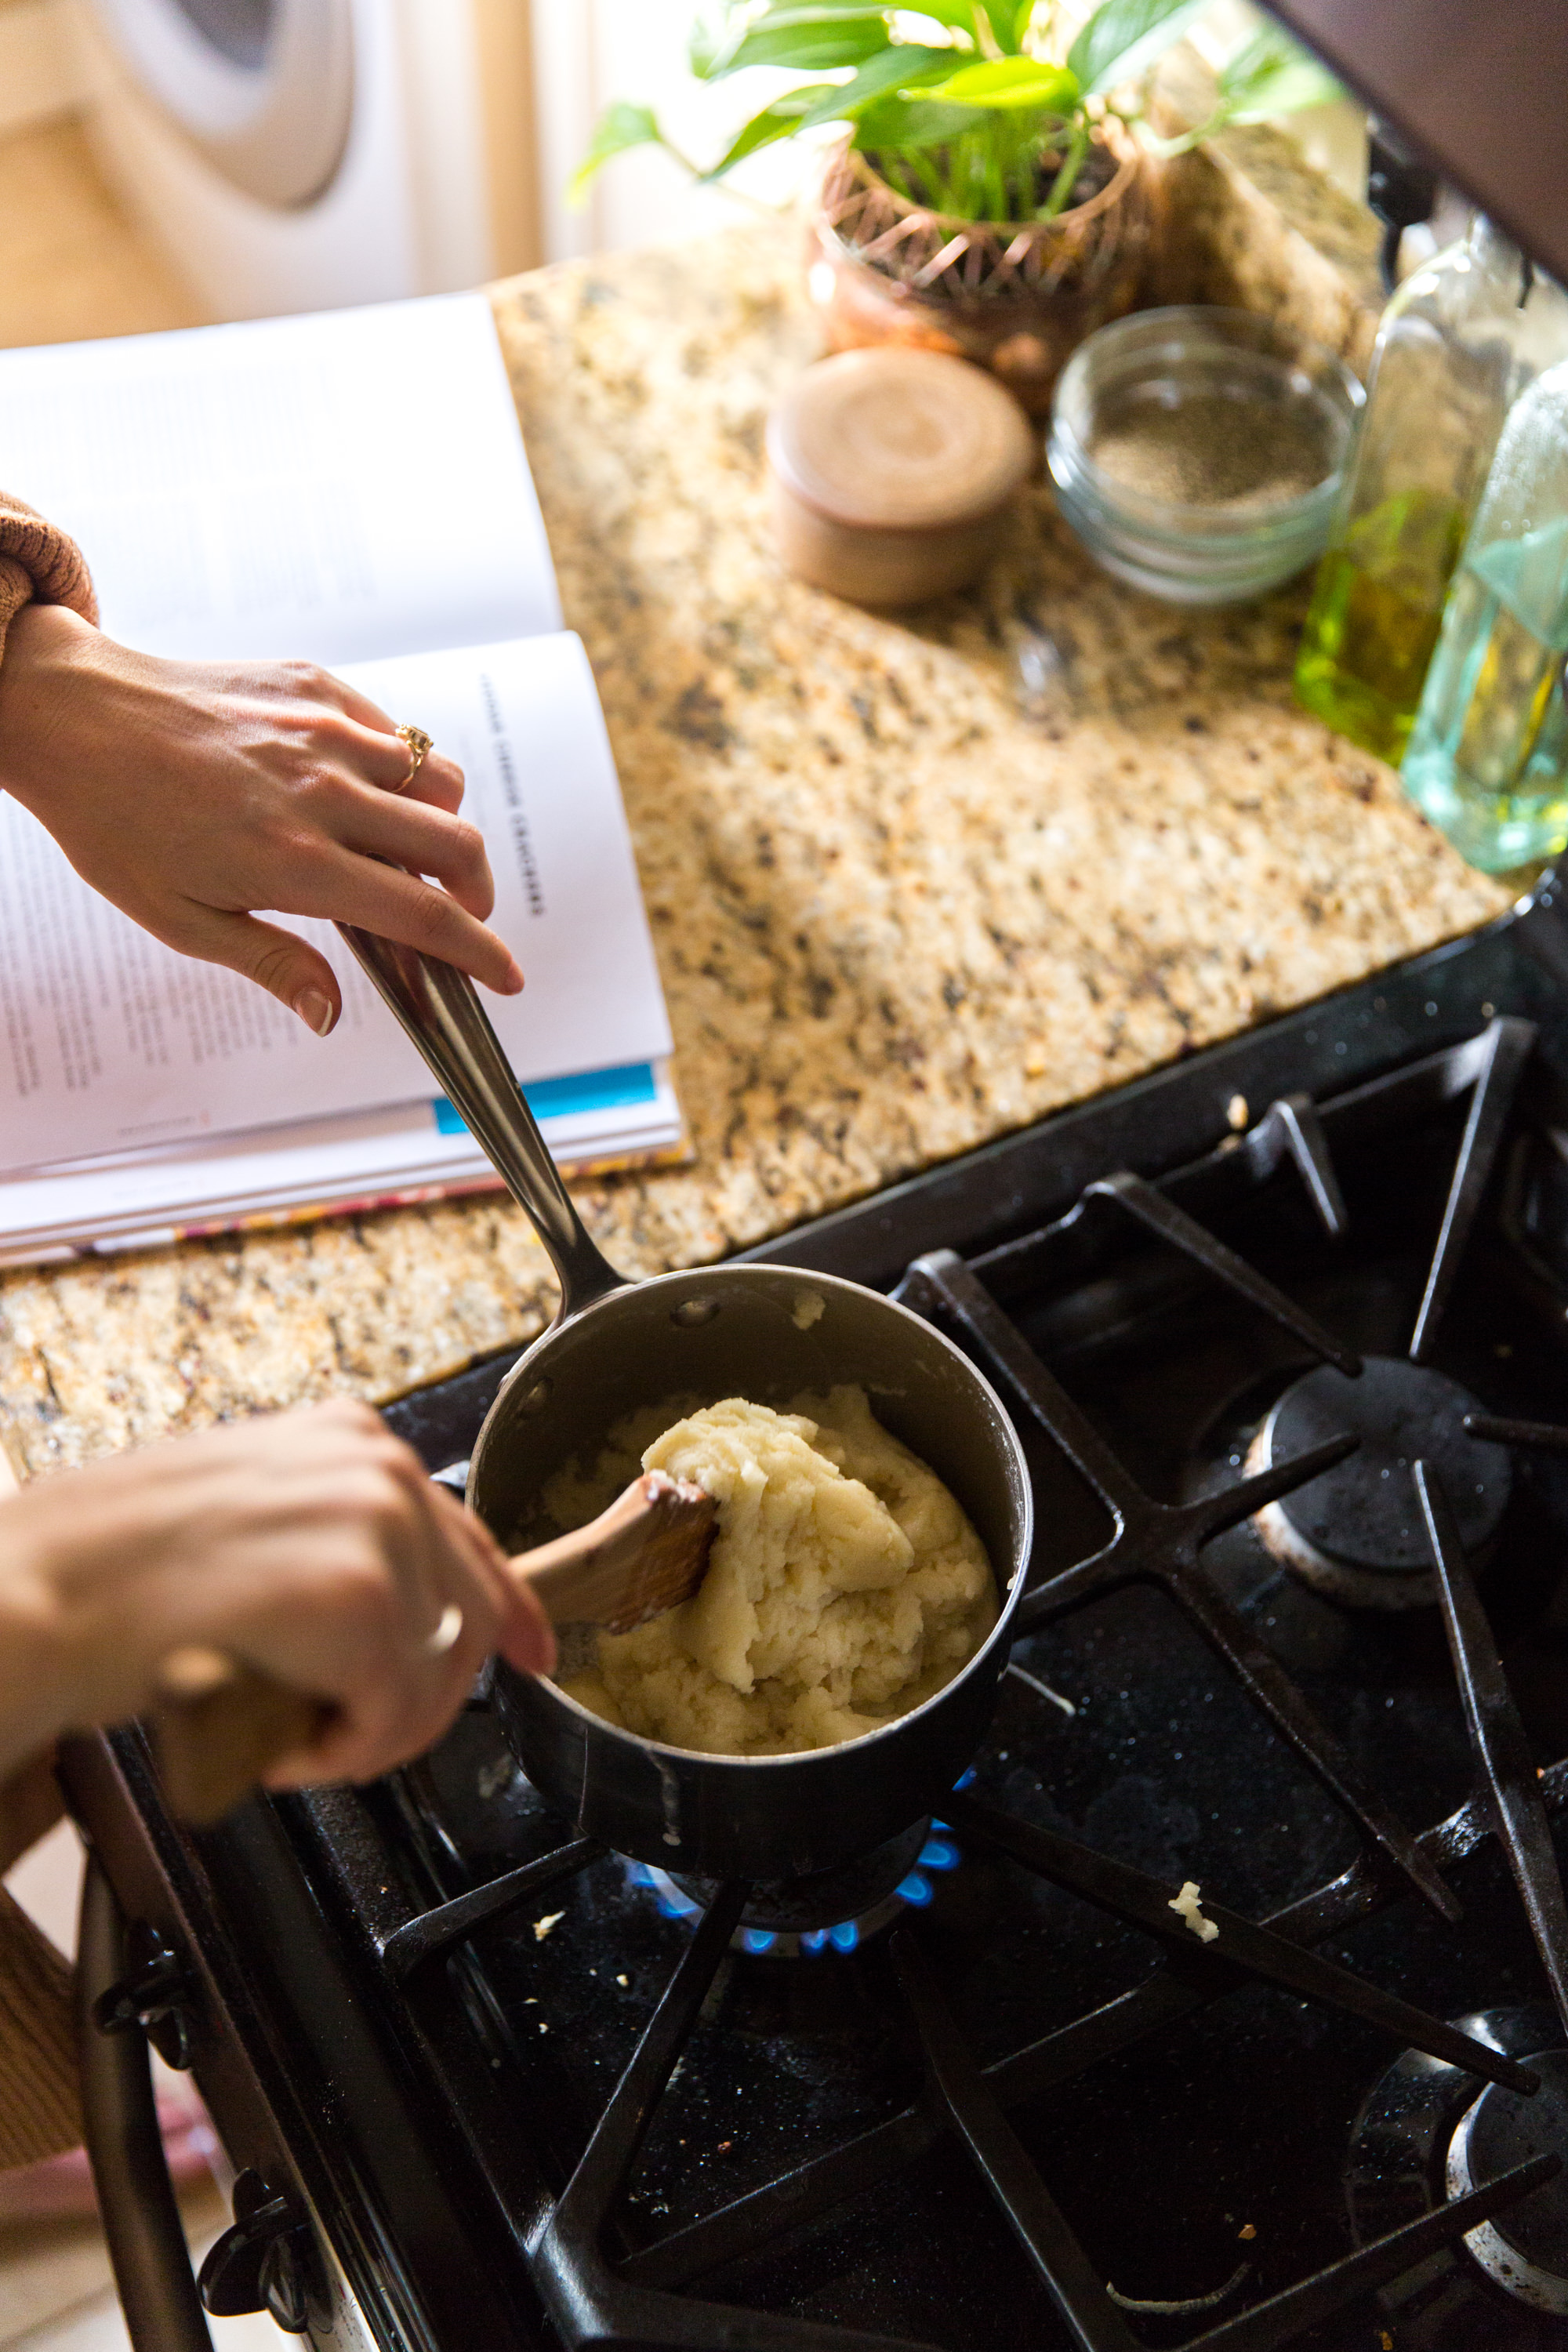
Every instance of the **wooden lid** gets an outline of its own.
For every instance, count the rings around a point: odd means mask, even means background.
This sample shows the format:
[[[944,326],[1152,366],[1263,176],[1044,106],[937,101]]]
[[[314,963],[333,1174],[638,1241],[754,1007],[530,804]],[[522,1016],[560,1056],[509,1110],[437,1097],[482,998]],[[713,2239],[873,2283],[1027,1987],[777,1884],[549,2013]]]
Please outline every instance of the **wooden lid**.
[[[1027,480],[1035,463],[1034,437],[1021,407],[994,378],[957,357],[915,349],[884,346],[837,354],[810,367],[773,412],[767,428],[767,454],[778,479],[797,497],[836,522],[858,529],[925,530],[971,521],[994,511]]]

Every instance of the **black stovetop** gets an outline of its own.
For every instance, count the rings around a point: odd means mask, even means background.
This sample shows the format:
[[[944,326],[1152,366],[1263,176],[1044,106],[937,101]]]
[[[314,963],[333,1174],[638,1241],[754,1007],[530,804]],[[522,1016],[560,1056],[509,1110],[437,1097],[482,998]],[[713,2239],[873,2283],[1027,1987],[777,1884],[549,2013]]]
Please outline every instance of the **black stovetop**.
[[[385,2352],[559,2346],[929,2346],[956,2352],[1298,2344],[1328,2352],[1568,2352],[1568,2326],[1495,2285],[1458,2240],[1481,2210],[1445,2213],[1445,2150],[1481,2078],[1432,2021],[1455,2021],[1519,2059],[1561,2044],[1551,1985],[1494,1824],[1510,1809],[1550,1938],[1557,1927],[1542,1819],[1568,1804],[1568,1453],[1467,1434],[1458,1413],[1568,1423],[1568,933],[1549,885],[1527,914],[752,1254],[892,1286],[975,1354],[1016,1416],[1036,1478],[1039,1542],[990,1738],[866,1934],[848,1918],[782,1938],[576,1838],[520,1776],[481,1695],[427,1762],[374,1789],[247,1806],[201,1840],[168,1822],[140,1738],[119,1734],[74,1776],[123,1907],[152,1921],[184,1959],[196,2071],[232,2156],[313,2216]],[[1447,1610],[1404,1439],[1363,1452],[1391,1483],[1349,1492],[1352,1533],[1380,1527],[1404,1573],[1361,1569],[1415,1605],[1349,1606],[1269,1549],[1240,1487],[1327,1542],[1312,1490],[1296,1506],[1262,1430],[1273,1407],[1331,1352],[1425,1394]],[[510,1358],[390,1409],[433,1469],[464,1455]],[[1568,2263],[1558,2186],[1525,2175],[1496,2228]],[[1563,2116],[1498,2089],[1509,2164],[1551,2147]],[[1446,1615],[1470,1677],[1501,1796],[1489,1795],[1461,1706]],[[1190,1879],[1219,1936],[1203,1942],[1168,1906]],[[1426,2025],[1380,2017],[1370,1986],[1426,2013]],[[1430,2213],[1425,2235],[1346,2264]],[[1306,1976],[1314,1951],[1355,1979]]]

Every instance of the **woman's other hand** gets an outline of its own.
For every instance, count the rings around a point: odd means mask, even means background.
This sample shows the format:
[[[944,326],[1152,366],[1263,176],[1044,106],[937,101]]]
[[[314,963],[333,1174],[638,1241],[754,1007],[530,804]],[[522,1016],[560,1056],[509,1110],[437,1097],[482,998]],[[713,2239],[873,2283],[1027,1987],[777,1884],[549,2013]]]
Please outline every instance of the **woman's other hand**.
[[[286,928],[258,919],[258,909],[350,922],[444,959],[503,994],[520,991],[523,978],[509,948],[485,926],[495,895],[481,834],[458,815],[464,779],[453,762],[432,752],[405,793],[412,755],[385,713],[330,675],[303,664],[174,662],[125,649],[62,606],[32,604],[12,621],[0,669],[0,781],[49,831],[83,879],[168,947],[238,971],[279,999],[321,1035],[331,1032],[342,1010],[339,986],[328,960]]]
[[[170,1442],[29,1487],[0,1506],[0,1780],[71,1727],[113,1724],[153,1704],[161,1662],[182,1646],[215,1648],[331,1706],[332,1717],[316,1742],[279,1759],[266,1778],[273,1789],[324,1780],[367,1780],[426,1749],[455,1718],[483,1660],[497,1650],[521,1670],[546,1673],[553,1663],[553,1637],[538,1602],[506,1574],[503,1556],[481,1524],[426,1476],[416,1456],[365,1406],[342,1401]],[[453,1610],[461,1614],[455,1640],[432,1639],[438,1630]]]

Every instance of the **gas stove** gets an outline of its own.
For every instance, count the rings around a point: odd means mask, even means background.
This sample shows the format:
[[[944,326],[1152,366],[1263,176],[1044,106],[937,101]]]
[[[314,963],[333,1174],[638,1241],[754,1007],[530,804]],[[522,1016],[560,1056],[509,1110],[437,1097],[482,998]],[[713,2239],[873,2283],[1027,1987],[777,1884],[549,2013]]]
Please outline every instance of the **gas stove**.
[[[196,2076],[236,2171],[235,2223],[203,2268],[207,2310],[266,2309],[322,2352],[580,2352],[580,2347],[893,2352],[1133,2352],[1189,2344],[1232,2352],[1568,2352],[1568,1926],[1558,1860],[1568,1822],[1568,922],[1552,879],[1509,920],[751,1253],[889,1288],[972,1353],[1014,1413],[1036,1481],[1037,1545],[991,1734],[937,1815],[821,1882],[761,1888],[700,1884],[608,1853],[550,1813],[514,1765],[483,1690],[430,1758],[370,1789],[248,1802],[207,1835],[173,1822],[139,1731],[73,1743],[66,1779],[93,1846],[81,1968],[89,2134],[137,2352],[205,2343],[152,2125],[142,2031]],[[509,1362],[504,1356],[387,1410],[436,1474],[462,1460]]]

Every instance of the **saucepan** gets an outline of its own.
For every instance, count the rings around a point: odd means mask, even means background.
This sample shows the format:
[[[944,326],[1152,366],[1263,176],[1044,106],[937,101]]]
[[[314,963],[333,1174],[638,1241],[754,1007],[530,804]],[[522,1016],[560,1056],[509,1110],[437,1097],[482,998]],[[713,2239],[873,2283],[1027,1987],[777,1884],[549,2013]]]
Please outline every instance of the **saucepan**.
[[[776,1405],[847,1382],[865,1387],[879,1421],[935,1471],[961,1502],[988,1551],[998,1586],[999,1619],[983,1646],[957,1676],[907,1716],[838,1746],[781,1757],[741,1758],[677,1749],[607,1724],[552,1683],[498,1664],[493,1686],[500,1724],[525,1773],[553,1810],[584,1834],[675,1875],[775,1882],[826,1874],[892,1841],[931,1811],[964,1770],[988,1724],[1024,1585],[1032,1536],[1032,1493],[1020,1442],[995,1391],[970,1360],[936,1328],[882,1295],[847,1280],[773,1266],[722,1265],[630,1282],[607,1263],[584,1229],[471,982],[450,966],[344,925],[346,940],[539,1234],[562,1285],[557,1319],[510,1370],[476,1441],[467,1487],[470,1507],[512,1549],[549,1535],[542,1491],[566,1465],[593,1465],[615,1424],[633,1411],[675,1400],[710,1403],[732,1395]]]

